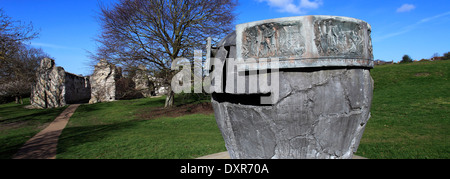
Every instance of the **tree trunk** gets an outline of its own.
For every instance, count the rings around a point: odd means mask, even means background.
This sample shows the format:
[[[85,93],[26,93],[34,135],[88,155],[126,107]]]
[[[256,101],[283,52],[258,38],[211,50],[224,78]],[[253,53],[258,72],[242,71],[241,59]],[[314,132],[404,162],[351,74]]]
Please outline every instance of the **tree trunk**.
[[[170,86],[169,89],[166,99],[165,104],[165,108],[169,108],[173,107],[174,101],[174,94],[175,94],[172,90]]]

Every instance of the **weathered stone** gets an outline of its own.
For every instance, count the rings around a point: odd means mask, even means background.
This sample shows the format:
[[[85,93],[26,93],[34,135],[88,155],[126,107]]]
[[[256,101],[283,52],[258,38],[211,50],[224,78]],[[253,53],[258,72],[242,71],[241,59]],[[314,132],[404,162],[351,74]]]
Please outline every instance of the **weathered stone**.
[[[284,22],[273,22],[265,23],[255,26],[248,27],[242,34],[242,44],[243,48],[242,53],[245,58],[263,58],[272,57],[287,56],[285,57],[294,56],[301,56],[305,50],[305,38],[301,35],[301,31],[302,24],[298,21],[288,21]]]
[[[151,97],[154,92],[154,87],[153,83],[149,80],[149,77],[146,70],[145,66],[141,65],[140,65],[137,70],[135,75],[132,80],[134,81],[135,85],[135,89],[139,91],[144,97]]]
[[[116,81],[121,78],[121,70],[113,64],[109,63],[103,58],[95,67],[94,73],[90,76],[91,88],[91,98],[89,101],[90,104],[101,102],[107,102],[116,100]]]
[[[89,101],[91,94],[91,88],[89,80],[89,77],[85,77],[66,72],[65,75],[65,94],[66,92],[65,99],[67,104],[87,103]]]
[[[301,16],[266,20],[236,25],[236,58],[241,59],[256,58],[279,58],[279,64],[280,68],[295,68],[318,67],[332,66],[337,67],[362,67],[373,68],[373,59],[371,39],[371,29],[370,25],[363,21],[356,19],[346,17],[326,16]],[[245,70],[257,69],[257,64],[248,66]],[[249,35],[257,35],[253,38]]]
[[[153,77],[149,77],[150,83],[153,84],[153,90],[151,91],[154,91],[154,95],[157,96],[167,95],[168,93],[168,84],[167,86],[164,82],[164,79],[160,78]]]
[[[245,93],[238,93],[234,86],[230,89],[230,83],[238,83],[229,79],[224,82],[226,93],[213,93],[212,100],[217,123],[221,131],[231,158],[352,158],[353,154],[357,149],[366,124],[369,119],[373,88],[373,81],[370,75],[370,70],[373,66],[372,47],[370,37],[370,26],[365,22],[351,18],[328,16],[303,16],[254,22],[238,25],[235,34],[231,34],[219,43],[213,56],[226,62],[228,57],[247,58],[255,58],[257,63],[251,64],[243,63],[237,66],[237,72],[225,69],[224,74],[234,73],[245,77],[246,88]],[[248,90],[252,86],[260,84],[259,78],[249,78],[251,71],[260,70],[258,63],[263,58],[279,58],[279,91],[279,98],[271,105],[260,104],[260,98],[268,93],[262,93],[260,89],[256,93]],[[269,70],[273,65],[268,65]]]
[[[67,72],[61,67],[55,66],[54,60],[48,58],[44,58],[41,62],[40,66],[37,71],[37,82],[33,87],[30,100],[32,107],[37,108],[53,108],[65,106],[67,104],[71,104],[88,101],[90,97],[90,87],[88,78],[72,74]]]

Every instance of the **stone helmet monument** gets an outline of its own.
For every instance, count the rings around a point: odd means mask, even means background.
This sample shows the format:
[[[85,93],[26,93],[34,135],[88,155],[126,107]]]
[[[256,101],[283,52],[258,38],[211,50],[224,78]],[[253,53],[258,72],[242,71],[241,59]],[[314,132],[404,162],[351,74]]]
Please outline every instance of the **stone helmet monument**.
[[[369,72],[373,65],[373,61],[370,25],[364,21],[352,18],[332,16],[300,16],[245,23],[236,26],[236,31],[226,37],[213,48],[209,47],[213,51],[211,56],[224,66],[222,84],[223,92],[212,93],[212,101],[217,123],[221,131],[231,158],[247,159],[260,158],[351,158],[356,151],[369,118],[374,84]],[[260,85],[268,83],[274,89],[270,90]],[[263,98],[269,98],[271,103],[262,103]],[[241,90],[237,89],[238,84],[244,85]],[[232,62],[236,67],[226,67]]]

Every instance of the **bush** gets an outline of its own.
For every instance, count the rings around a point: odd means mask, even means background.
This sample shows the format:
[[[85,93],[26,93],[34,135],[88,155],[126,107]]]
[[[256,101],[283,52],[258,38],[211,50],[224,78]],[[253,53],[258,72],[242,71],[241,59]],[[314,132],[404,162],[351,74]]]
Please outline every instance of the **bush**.
[[[450,60],[450,52],[447,52],[446,54],[445,52],[442,58],[444,60]]]
[[[399,62],[402,63],[408,63],[413,62],[412,58],[408,55],[405,55],[401,58],[403,59]]]

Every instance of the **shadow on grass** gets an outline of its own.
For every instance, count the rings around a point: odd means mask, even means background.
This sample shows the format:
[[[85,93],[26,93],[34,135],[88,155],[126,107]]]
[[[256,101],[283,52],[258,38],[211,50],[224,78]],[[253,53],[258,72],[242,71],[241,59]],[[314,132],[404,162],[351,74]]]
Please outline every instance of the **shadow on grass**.
[[[0,125],[4,125],[12,123],[22,123],[39,120],[46,120],[40,122],[48,122],[52,120],[63,111],[67,107],[63,107],[63,108],[52,109],[38,110],[39,112],[34,112],[37,111],[35,108],[34,111],[11,111],[9,112],[22,113],[28,113],[24,115],[16,114],[16,117],[13,117],[0,120]],[[8,115],[7,111],[2,113],[0,113],[1,117],[2,116]],[[25,110],[30,110],[28,109],[22,109]]]
[[[77,158],[90,157],[86,153],[82,154],[77,154],[76,148],[80,147],[82,145],[87,148],[92,147],[92,150],[96,150],[99,149],[97,144],[104,139],[111,135],[113,135],[116,131],[128,128],[135,126],[135,123],[127,121],[129,122],[116,123],[103,125],[86,126],[74,127],[66,127],[63,132],[58,141],[57,158]],[[93,142],[93,146],[85,145]],[[71,155],[65,155],[67,151]],[[89,150],[82,150],[85,151],[91,151]]]
[[[10,104],[5,104],[0,107],[0,159],[10,159],[18,150],[25,142],[38,133],[41,128],[55,119],[66,107],[59,108],[53,109],[26,109],[23,107],[27,104],[22,105]]]
[[[11,159],[14,154],[23,146],[23,144],[33,136],[37,133],[35,132],[29,132],[27,133],[22,133],[15,135],[8,136],[3,138],[0,138],[0,148],[0,159]]]
[[[135,104],[133,105],[140,106],[150,106],[148,107],[157,106],[164,106],[165,104],[165,95],[164,97],[154,98],[152,98],[146,101],[140,102],[139,104]]]
[[[101,110],[110,108],[114,104],[110,102],[104,102],[106,103],[89,104],[86,104],[82,105],[77,109],[76,113],[93,112]]]

